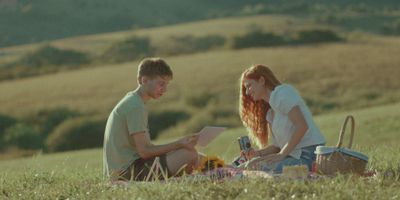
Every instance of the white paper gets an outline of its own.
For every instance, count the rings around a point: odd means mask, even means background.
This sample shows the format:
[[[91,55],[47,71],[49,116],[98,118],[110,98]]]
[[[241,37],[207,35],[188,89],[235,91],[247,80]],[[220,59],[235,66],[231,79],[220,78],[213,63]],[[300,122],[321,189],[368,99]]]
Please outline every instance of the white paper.
[[[197,142],[197,145],[201,147],[205,147],[206,146],[215,138],[227,128],[223,127],[218,127],[210,126],[206,126],[197,134],[199,134],[199,138]]]

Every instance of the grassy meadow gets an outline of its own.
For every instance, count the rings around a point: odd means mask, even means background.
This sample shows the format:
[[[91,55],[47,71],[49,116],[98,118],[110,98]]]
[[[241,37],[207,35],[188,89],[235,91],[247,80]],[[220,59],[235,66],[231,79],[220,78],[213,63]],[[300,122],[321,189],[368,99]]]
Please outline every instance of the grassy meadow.
[[[150,116],[158,116],[154,123],[160,123],[161,119],[175,118],[180,113],[188,118],[162,129],[155,142],[162,143],[187,133],[196,132],[206,125],[223,125],[229,128],[206,148],[199,150],[210,155],[218,155],[228,163],[238,154],[237,136],[246,134],[246,130],[242,127],[237,113],[239,77],[243,70],[253,64],[265,64],[271,67],[281,81],[295,85],[313,112],[317,123],[331,146],[336,144],[340,128],[346,115],[352,114],[357,121],[353,148],[369,156],[368,170],[377,172],[375,177],[363,178],[343,176],[313,180],[238,179],[221,182],[209,180],[185,178],[177,181],[171,180],[166,183],[132,183],[127,187],[110,185],[102,180],[102,152],[100,148],[48,154],[45,150],[30,157],[6,160],[0,160],[0,199],[231,199],[400,199],[400,164],[398,135],[400,115],[400,67],[400,38],[379,36],[356,31],[348,32],[337,26],[316,23],[311,20],[281,15],[262,15],[256,16],[227,18],[105,34],[89,35],[47,42],[57,47],[85,52],[92,56],[98,56],[112,44],[133,35],[150,37],[152,42],[161,46],[172,36],[193,35],[197,36],[217,34],[228,38],[245,33],[255,27],[270,32],[289,34],[302,29],[327,28],[334,29],[346,38],[346,42],[307,45],[236,49],[223,47],[200,53],[162,57],[172,66],[174,77],[165,96],[160,99],[149,102]],[[105,120],[113,107],[127,92],[136,88],[136,71],[139,60],[129,62],[110,64],[100,62],[88,67],[39,76],[0,82],[0,113],[31,121],[35,114],[43,110],[63,107]],[[0,49],[3,53],[0,63],[12,61],[44,44],[37,43]],[[103,133],[99,131],[98,136],[102,137]],[[349,140],[346,136],[344,144]]]
[[[159,102],[165,102],[171,99],[176,100],[185,94],[184,92],[196,86],[196,91],[206,90],[225,100],[231,102],[237,98],[238,80],[242,71],[252,64],[259,63],[267,64],[275,71],[280,79],[295,85],[305,98],[328,97],[336,102],[347,101],[358,104],[358,95],[371,96],[369,100],[376,101],[389,101],[398,97],[397,90],[400,83],[397,78],[399,74],[396,63],[400,61],[398,57],[400,40],[396,38],[389,39],[378,39],[362,43],[358,42],[342,44],[326,44],[311,46],[263,48],[259,48],[231,51],[217,51],[165,58],[172,67],[174,72],[174,78],[169,88],[169,93]],[[0,112],[19,114],[46,107],[60,106],[64,105],[75,109],[103,113],[108,112],[117,100],[127,91],[136,87],[136,73],[138,62],[126,63],[79,70],[18,80],[3,82],[0,86],[0,90],[4,95],[0,96],[1,107]],[[94,104],[89,102],[101,99]],[[383,96],[382,90],[387,91]]]
[[[353,148],[369,156],[368,170],[377,170],[377,175],[373,177],[363,178],[344,176],[306,180],[267,179],[255,178],[226,180],[222,182],[186,177],[179,180],[168,180],[168,182],[140,183],[132,183],[128,186],[112,186],[102,180],[102,149],[97,149],[76,151],[46,155],[37,155],[33,157],[0,162],[0,185],[2,189],[1,197],[7,199],[145,199],[290,199],[398,199],[400,194],[398,189],[400,182],[400,159],[396,152],[400,151],[397,136],[399,113],[395,111],[400,108],[399,103],[367,109],[357,110],[325,115],[316,117],[316,121],[328,140],[328,145],[335,145],[342,122],[347,114],[353,114],[356,120],[356,128]],[[210,155],[219,155],[229,163],[238,152],[238,146],[236,142],[236,137],[245,134],[244,128],[228,129],[206,148],[200,150]],[[348,138],[343,143],[347,144]]]

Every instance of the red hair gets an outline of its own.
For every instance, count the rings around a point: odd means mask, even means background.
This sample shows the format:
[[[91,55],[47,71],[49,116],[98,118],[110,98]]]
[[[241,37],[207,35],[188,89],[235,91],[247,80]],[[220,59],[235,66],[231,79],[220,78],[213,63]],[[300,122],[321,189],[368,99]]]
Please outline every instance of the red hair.
[[[247,129],[249,133],[250,139],[254,142],[260,147],[266,146],[268,142],[268,137],[270,130],[269,124],[266,119],[266,114],[270,108],[270,104],[262,100],[254,101],[250,96],[246,95],[246,89],[244,83],[245,79],[252,79],[258,81],[262,76],[265,81],[265,86],[272,91],[275,87],[281,84],[280,82],[273,73],[267,66],[261,65],[253,65],[242,73],[240,81],[240,95],[239,100],[240,104],[239,109],[240,116],[243,124]]]

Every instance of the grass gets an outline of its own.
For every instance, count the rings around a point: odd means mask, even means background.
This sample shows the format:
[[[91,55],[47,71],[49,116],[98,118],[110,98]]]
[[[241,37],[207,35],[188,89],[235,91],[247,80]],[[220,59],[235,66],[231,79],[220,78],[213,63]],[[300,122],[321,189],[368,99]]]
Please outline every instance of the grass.
[[[2,191],[0,197],[10,199],[109,199],[201,199],[263,199],[268,198],[283,199],[400,199],[400,193],[397,189],[400,185],[400,159],[397,154],[400,150],[397,138],[398,125],[389,120],[377,120],[381,119],[398,119],[400,115],[396,110],[400,109],[400,104],[393,104],[354,111],[330,114],[316,117],[316,121],[328,140],[328,145],[335,145],[337,138],[337,134],[345,115],[350,113],[354,115],[357,123],[354,145],[356,149],[369,156],[370,160],[367,168],[378,172],[377,176],[372,178],[361,178],[345,176],[340,176],[333,178],[324,178],[313,180],[257,179],[238,179],[221,182],[216,182],[208,180],[185,178],[179,181],[144,183],[132,183],[129,187],[117,186],[111,186],[102,180],[102,149],[97,149],[67,152],[44,155],[38,155],[33,157],[6,161],[0,161],[0,187]],[[238,147],[235,138],[246,133],[243,128],[227,130],[202,151],[209,154],[218,155],[229,161],[238,153]],[[394,173],[392,177],[386,174],[390,171]],[[386,127],[384,132],[377,127]],[[369,136],[374,136],[374,140],[369,140]]]

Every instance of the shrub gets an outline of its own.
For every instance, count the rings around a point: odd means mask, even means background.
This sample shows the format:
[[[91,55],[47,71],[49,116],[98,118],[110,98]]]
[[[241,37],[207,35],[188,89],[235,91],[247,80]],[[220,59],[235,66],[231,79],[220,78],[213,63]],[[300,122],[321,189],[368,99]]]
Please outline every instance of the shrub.
[[[68,119],[58,126],[55,129],[49,136],[46,141],[46,144],[49,151],[63,151],[80,149],[98,147],[102,146],[103,142],[104,131],[105,125],[105,121],[100,119],[92,118],[79,117],[79,118]]]
[[[162,131],[160,135],[161,138],[168,138],[180,136],[193,133],[200,131],[203,127],[208,125],[215,126],[225,126],[227,127],[240,126],[241,124],[238,114],[230,110],[230,108],[223,105],[216,104],[214,100],[205,107],[200,109],[194,109],[194,111],[190,118],[184,121],[180,121],[177,125],[169,127],[168,129]]]
[[[28,124],[22,123],[17,123],[6,130],[5,134],[4,141],[7,145],[14,145],[22,149],[37,149],[42,147],[42,140],[39,134],[34,128],[34,127]]]
[[[150,129],[150,133],[151,139],[155,139],[160,133],[162,131],[170,127],[174,126],[178,123],[187,120],[190,116],[190,114],[184,111],[175,110],[173,111],[163,111],[150,113],[149,118]]]
[[[214,96],[214,95],[211,94],[207,92],[193,92],[195,93],[190,93],[185,96],[184,99],[185,103],[191,106],[198,108],[205,107]]]
[[[51,131],[65,120],[79,116],[81,114],[78,112],[69,110],[66,108],[59,107],[61,108],[57,108],[50,110],[43,110],[39,111],[36,118],[39,120],[40,131],[43,138],[46,138]]]
[[[22,56],[21,58],[14,62],[5,64],[1,66],[1,71],[0,80],[12,79],[17,78],[27,77],[55,72],[56,72],[64,68],[74,68],[80,65],[89,63],[89,60],[86,54],[79,52],[71,50],[61,50],[51,46],[44,46],[31,53]]]
[[[303,31],[300,31],[297,35],[291,42],[293,44],[308,44],[312,43],[331,42],[335,42],[344,41],[344,39],[339,36],[334,32],[330,30],[307,30]]]
[[[83,53],[71,50],[63,50],[47,45],[40,48],[34,52],[28,54],[24,56],[13,65],[29,67],[37,67],[35,68],[41,67],[50,66],[71,65],[76,65],[85,64],[89,62],[89,60],[85,54]]]
[[[122,41],[118,42],[114,44],[103,54],[102,59],[112,62],[121,62],[134,60],[139,59],[146,57],[151,56],[154,54],[154,49],[151,45],[150,39],[147,37],[140,37],[134,36]]]
[[[16,123],[17,123],[17,119],[14,118],[6,115],[0,114],[0,149],[1,149],[5,146],[4,142],[4,138],[6,129],[12,126]]]
[[[5,130],[9,127],[13,125],[17,122],[17,119],[13,118],[13,117],[2,114],[0,114],[0,133],[4,133]],[[1,138],[1,134],[0,136]]]
[[[286,42],[284,38],[273,33],[265,33],[260,30],[253,30],[242,36],[237,36],[233,38],[233,41],[232,48],[237,49],[252,47],[260,47],[277,46],[286,44]]]
[[[275,9],[275,12],[291,14],[293,14],[308,13],[311,9],[311,5],[307,2],[301,2],[293,1],[293,2],[280,5],[280,6]]]
[[[239,114],[227,106],[217,106],[215,105],[211,112],[212,113],[212,117],[214,120],[213,124],[216,125],[220,126],[233,127],[241,126],[242,124],[242,122],[240,120]]]
[[[316,16],[315,19],[316,22],[321,23],[334,24],[338,24],[342,23],[346,21],[346,18],[343,16],[335,14],[329,13],[318,16]]]
[[[223,46],[225,43],[225,39],[223,36],[215,35],[211,35],[200,37],[196,37],[188,35],[184,35],[186,36],[174,36],[170,38],[168,43],[169,44],[158,47],[158,53],[160,54],[169,55],[173,55],[186,54],[198,52],[205,51],[218,47]]]
[[[194,133],[199,131],[206,125],[213,125],[214,120],[212,117],[212,115],[208,109],[205,109],[198,112],[189,119],[183,122],[178,123],[176,126],[173,126],[165,130],[161,133],[163,135],[160,137],[164,138],[169,137],[167,138],[181,136],[188,134]]]
[[[382,31],[384,34],[391,35],[400,35],[400,20],[397,20],[397,21],[385,23],[382,27]]]
[[[330,111],[335,109],[339,107],[340,105],[336,102],[333,100],[325,100],[309,98],[305,97],[305,101],[306,103],[310,108],[313,114],[318,114]]]

